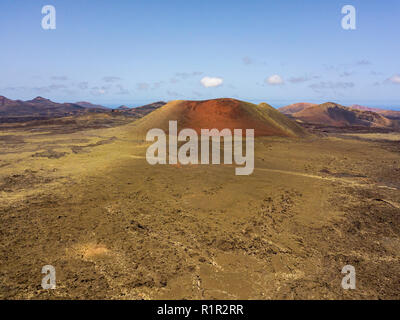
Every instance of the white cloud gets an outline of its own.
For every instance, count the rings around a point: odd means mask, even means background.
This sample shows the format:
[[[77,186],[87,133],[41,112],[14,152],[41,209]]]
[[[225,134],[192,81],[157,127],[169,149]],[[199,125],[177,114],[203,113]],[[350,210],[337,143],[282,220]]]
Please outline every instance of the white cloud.
[[[271,85],[282,85],[284,82],[282,78],[280,77],[282,76],[277,75],[273,75],[271,76],[267,79],[266,79],[265,83],[266,82]]]
[[[389,81],[395,84],[400,84],[400,76],[399,74],[395,74],[397,75],[394,75],[388,79]]]
[[[217,87],[223,84],[223,80],[222,78],[214,77],[204,77],[201,79],[201,83],[204,87],[208,88],[209,87]]]

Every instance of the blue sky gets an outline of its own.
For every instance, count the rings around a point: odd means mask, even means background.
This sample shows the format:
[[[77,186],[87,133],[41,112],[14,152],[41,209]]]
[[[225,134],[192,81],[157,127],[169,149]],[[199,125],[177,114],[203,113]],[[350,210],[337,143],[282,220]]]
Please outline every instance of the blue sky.
[[[0,94],[15,99],[30,99],[39,95],[58,101],[87,101],[112,106],[123,104],[133,105],[156,100],[191,99],[204,99],[220,97],[231,97],[252,101],[265,101],[277,106],[293,102],[307,101],[316,102],[335,101],[346,104],[358,103],[373,106],[386,106],[400,108],[400,45],[399,40],[400,0],[327,1],[305,0],[264,1],[208,0],[132,0],[128,1],[82,0],[1,0],[0,5]],[[357,9],[357,30],[344,30],[341,26],[341,8],[349,3]],[[56,9],[56,30],[44,30],[41,26],[43,5],[53,5]]]

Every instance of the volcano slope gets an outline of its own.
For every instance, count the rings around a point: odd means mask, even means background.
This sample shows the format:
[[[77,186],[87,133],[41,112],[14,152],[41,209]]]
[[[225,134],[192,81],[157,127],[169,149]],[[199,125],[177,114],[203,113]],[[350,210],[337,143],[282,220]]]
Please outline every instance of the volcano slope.
[[[310,107],[316,106],[318,104],[308,103],[295,103],[293,104],[279,108],[278,109],[280,112],[286,115],[290,115],[303,110]]]
[[[375,128],[390,128],[395,127],[395,123],[391,120],[376,112],[354,109],[342,106],[335,103],[330,102],[319,105],[311,106],[291,114],[292,118],[298,119],[304,122],[312,124],[318,124],[337,127],[342,127],[357,126]]]
[[[396,120],[400,120],[400,111],[392,110],[387,110],[379,108],[372,108],[359,105],[351,105],[350,108],[359,110],[376,112],[377,113],[382,115],[389,119]]]
[[[399,299],[400,206],[399,135],[396,141],[381,142],[348,138],[307,136],[303,137],[259,136],[255,139],[255,172],[249,176],[235,176],[231,165],[149,165],[144,157],[149,143],[136,139],[132,133],[145,124],[145,119],[122,126],[67,133],[42,131],[29,128],[0,130],[0,298],[5,299],[328,299]],[[357,290],[343,290],[341,269],[349,264],[356,268]],[[56,270],[57,290],[43,290],[41,268],[52,264]]]
[[[147,116],[136,122],[135,128],[138,133],[144,133],[153,128],[159,128],[167,132],[168,130],[169,121],[176,120],[178,125],[178,130],[186,128],[194,129],[199,135],[202,129],[216,129],[221,130],[226,128],[231,130],[236,129],[255,129],[255,136],[266,136],[297,137],[306,135],[305,131],[293,121],[290,120],[268,104],[264,103],[257,105],[233,99],[224,98],[219,99],[200,101],[173,101],[165,105]]]

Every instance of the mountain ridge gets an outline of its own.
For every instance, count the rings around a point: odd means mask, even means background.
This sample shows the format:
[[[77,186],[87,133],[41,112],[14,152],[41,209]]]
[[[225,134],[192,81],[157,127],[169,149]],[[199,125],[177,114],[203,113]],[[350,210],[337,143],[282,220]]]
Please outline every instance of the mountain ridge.
[[[332,102],[328,102],[318,105],[309,107],[297,112],[291,114],[290,116],[302,122],[313,124],[319,124],[337,127],[361,126],[368,127],[375,127],[388,128],[395,127],[396,123],[393,121],[376,112],[354,109]]]
[[[56,118],[88,114],[99,113],[112,114],[113,109],[83,101],[74,103],[70,103],[66,102],[62,103],[55,102],[49,99],[39,96],[38,96],[33,99],[24,101],[20,100],[13,100],[9,99],[4,96],[0,96],[0,123],[25,122],[35,120],[46,120]],[[124,116],[139,118],[155,110],[166,103],[160,101],[150,104],[135,108],[124,107],[116,110]]]

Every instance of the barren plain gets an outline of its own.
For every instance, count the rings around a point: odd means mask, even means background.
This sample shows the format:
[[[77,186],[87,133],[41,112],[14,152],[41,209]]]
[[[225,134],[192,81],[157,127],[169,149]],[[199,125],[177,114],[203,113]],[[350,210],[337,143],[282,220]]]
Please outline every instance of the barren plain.
[[[0,129],[0,299],[400,299],[400,135],[395,133],[388,138],[374,134],[341,135],[330,133],[300,138],[257,137],[255,148],[255,170],[251,176],[235,176],[232,165],[149,165],[144,157],[148,143],[131,134],[135,123],[121,124],[111,128],[79,126],[71,122],[51,125],[20,126],[12,127],[3,125]],[[52,265],[56,268],[57,290],[44,290],[41,286],[43,265]],[[356,268],[357,290],[342,290],[342,267],[349,264]]]

